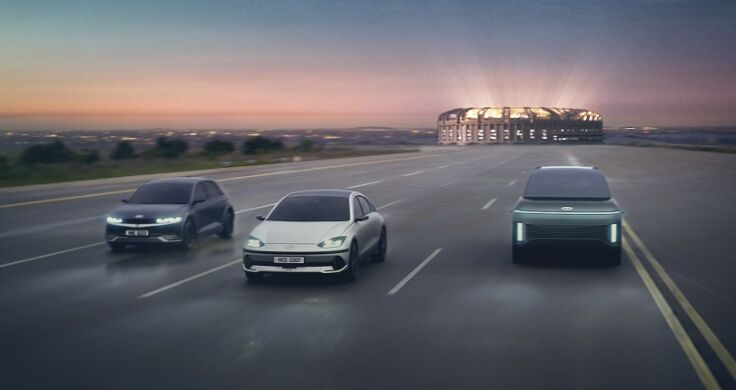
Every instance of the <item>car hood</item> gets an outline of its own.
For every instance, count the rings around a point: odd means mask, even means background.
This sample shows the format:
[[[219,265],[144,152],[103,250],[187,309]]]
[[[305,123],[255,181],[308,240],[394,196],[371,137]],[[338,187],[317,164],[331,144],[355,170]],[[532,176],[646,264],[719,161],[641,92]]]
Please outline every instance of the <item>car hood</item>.
[[[136,218],[141,219],[148,219],[166,217],[180,216],[187,212],[188,205],[176,204],[125,204],[115,209],[111,214],[116,217],[127,219],[132,219]]]
[[[264,221],[253,230],[251,235],[269,244],[317,244],[327,239],[342,235],[352,222],[348,221],[308,222],[276,221]]]
[[[616,212],[621,210],[613,198],[612,199],[600,201],[596,200],[533,200],[521,198],[517,203],[514,210],[538,212],[591,212]],[[573,210],[562,210],[563,207],[571,207]]]

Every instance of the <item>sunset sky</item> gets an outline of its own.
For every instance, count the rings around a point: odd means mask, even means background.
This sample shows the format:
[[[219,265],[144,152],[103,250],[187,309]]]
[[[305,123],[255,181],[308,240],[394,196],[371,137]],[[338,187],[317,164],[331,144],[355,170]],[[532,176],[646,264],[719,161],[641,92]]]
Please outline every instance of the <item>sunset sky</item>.
[[[606,126],[639,125],[736,125],[736,1],[691,0],[593,1],[387,1],[250,1],[234,2],[184,1],[25,1],[5,0],[0,9],[0,130],[28,129],[251,128],[378,126],[434,127],[438,113],[452,108],[477,105],[570,106],[600,111]]]

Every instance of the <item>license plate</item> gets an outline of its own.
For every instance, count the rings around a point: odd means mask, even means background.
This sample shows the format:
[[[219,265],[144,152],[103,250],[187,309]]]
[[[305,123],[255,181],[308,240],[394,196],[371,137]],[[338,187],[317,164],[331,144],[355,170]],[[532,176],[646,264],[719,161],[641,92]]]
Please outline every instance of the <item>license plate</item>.
[[[125,233],[126,236],[143,237],[148,236],[149,234],[148,230],[126,230]]]
[[[283,264],[297,264],[304,263],[304,257],[274,257],[274,263]]]

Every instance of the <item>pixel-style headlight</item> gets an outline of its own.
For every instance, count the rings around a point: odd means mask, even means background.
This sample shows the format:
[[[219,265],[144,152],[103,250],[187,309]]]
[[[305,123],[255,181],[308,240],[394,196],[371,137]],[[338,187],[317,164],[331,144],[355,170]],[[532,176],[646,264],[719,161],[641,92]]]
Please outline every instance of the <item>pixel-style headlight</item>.
[[[249,236],[246,242],[246,247],[254,248],[258,248],[262,247],[266,244],[265,243],[259,239],[252,236]]]
[[[340,237],[335,237],[325,240],[322,242],[318,244],[318,246],[324,249],[335,248],[341,247],[343,244],[346,238],[345,236],[338,236]]]
[[[163,224],[170,224],[177,223],[181,222],[182,218],[183,217],[167,217],[163,218],[158,218],[156,219],[156,223]]]

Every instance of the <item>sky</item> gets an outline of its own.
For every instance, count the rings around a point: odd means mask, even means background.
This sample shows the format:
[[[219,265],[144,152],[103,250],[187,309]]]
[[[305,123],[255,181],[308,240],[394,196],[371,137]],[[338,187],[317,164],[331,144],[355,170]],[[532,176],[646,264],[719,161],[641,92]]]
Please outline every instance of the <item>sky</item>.
[[[285,0],[211,1],[66,1],[2,0],[0,16],[0,130],[183,128],[328,128],[362,126],[435,127],[438,113],[461,106],[561,106],[592,109],[602,114],[605,126],[651,126],[736,125],[736,2],[728,0],[621,0],[413,1]]]

